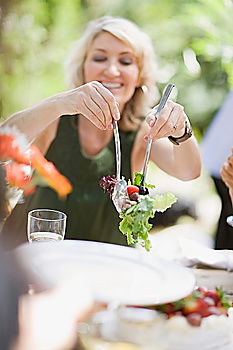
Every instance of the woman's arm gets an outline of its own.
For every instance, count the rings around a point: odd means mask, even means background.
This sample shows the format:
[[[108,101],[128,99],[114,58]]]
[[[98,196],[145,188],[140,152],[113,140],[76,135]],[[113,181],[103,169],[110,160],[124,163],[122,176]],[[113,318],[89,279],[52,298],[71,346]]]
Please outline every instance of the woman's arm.
[[[181,180],[185,181],[197,178],[200,174],[201,170],[201,160],[197,141],[193,135],[186,140],[176,145],[169,140],[168,137],[179,138],[184,135],[188,118],[187,117],[182,106],[171,101],[168,101],[166,105],[161,112],[158,118],[155,117],[156,110],[149,114],[146,120],[151,127],[145,138],[147,140],[151,139],[154,140],[152,147],[150,159],[158,165],[163,170],[167,173]]]
[[[157,164],[161,169],[170,175],[175,177],[181,180],[186,181],[194,179],[200,176],[201,168],[201,161],[199,152],[197,142],[194,136],[176,146],[171,143],[167,138],[160,139],[154,142],[151,153],[151,160]]]
[[[67,115],[82,114],[94,124],[97,128],[104,130],[112,127],[112,120],[114,119],[118,120],[120,116],[117,104],[115,99],[111,92],[98,82],[91,82],[74,89],[57,94],[46,99],[31,107],[13,114],[10,118],[3,122],[2,127],[7,125],[11,126],[14,125],[27,136],[29,141],[33,142],[48,126],[62,115]]]

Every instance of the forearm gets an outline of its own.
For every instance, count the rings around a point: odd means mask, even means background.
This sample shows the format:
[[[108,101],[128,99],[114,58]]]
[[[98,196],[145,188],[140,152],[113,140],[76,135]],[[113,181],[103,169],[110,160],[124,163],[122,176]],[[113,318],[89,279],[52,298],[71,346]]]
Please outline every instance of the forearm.
[[[194,136],[176,146],[173,144],[166,138],[161,139],[154,142],[151,154],[151,160],[157,164],[161,169],[170,175],[179,179],[185,181],[191,180],[196,178],[200,175],[201,169],[201,162],[200,155],[197,142]]]
[[[201,168],[201,159],[197,141],[193,135],[192,137],[184,142],[179,144],[178,146],[174,145],[173,148],[174,159],[173,160],[173,167],[177,178],[181,180],[186,181],[194,179],[200,176]]]
[[[3,122],[2,126],[11,126],[15,125],[19,130],[25,134],[30,142],[37,138],[44,129],[55,120],[60,117],[62,113],[59,102],[55,95],[46,99],[31,107],[18,112],[9,117],[8,119]]]

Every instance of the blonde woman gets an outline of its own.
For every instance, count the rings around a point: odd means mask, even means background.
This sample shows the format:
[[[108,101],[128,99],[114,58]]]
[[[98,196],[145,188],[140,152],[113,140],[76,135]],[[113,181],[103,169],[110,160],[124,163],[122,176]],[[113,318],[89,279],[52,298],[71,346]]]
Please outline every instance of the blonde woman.
[[[14,245],[26,240],[26,216],[28,211],[34,208],[51,208],[60,210],[68,214],[68,220],[66,238],[100,241],[126,245],[126,239],[118,230],[118,215],[111,201],[98,185],[99,179],[105,175],[115,174],[115,158],[112,119],[120,119],[119,124],[122,147],[122,173],[127,180],[132,177],[134,172],[142,169],[147,141],[150,137],[154,140],[151,153],[151,160],[167,173],[182,180],[190,180],[199,176],[201,165],[197,142],[190,130],[190,126],[183,107],[171,101],[167,102],[158,119],[154,118],[154,111],[150,108],[155,102],[156,67],[153,47],[148,36],[132,22],[122,18],[103,17],[89,23],[82,37],[75,43],[65,66],[66,77],[70,90],[66,92],[66,98],[64,103],[64,93],[50,99],[43,120],[44,130],[35,128],[39,120],[29,114],[21,118],[20,113],[7,122],[15,124],[27,134],[65,176],[72,182],[74,190],[65,201],[60,201],[50,188],[38,188],[35,194],[26,199],[26,203],[17,205],[12,214],[7,221],[3,230],[4,235],[15,232]],[[51,102],[56,110],[61,117],[50,116]],[[147,113],[147,119],[143,119]]]

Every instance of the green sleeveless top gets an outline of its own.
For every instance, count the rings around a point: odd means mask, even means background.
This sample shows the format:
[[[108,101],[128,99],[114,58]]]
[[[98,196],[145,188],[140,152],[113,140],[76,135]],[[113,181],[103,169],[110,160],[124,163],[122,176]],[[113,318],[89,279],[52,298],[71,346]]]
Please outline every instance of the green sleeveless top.
[[[13,212],[8,220],[12,223],[9,231],[6,222],[4,231],[15,232],[19,235],[19,230],[26,232],[26,217],[29,210],[36,208],[43,208],[56,209],[67,213],[67,220],[66,239],[74,239],[98,241],[118,244],[127,245],[126,237],[118,230],[119,222],[119,216],[110,198],[108,193],[104,193],[103,189],[99,185],[99,181],[102,176],[112,175],[116,173],[115,166],[115,152],[114,139],[112,138],[108,145],[97,155],[93,157],[87,157],[82,150],[80,145],[79,136],[77,130],[78,116],[62,116],[60,119],[56,136],[50,146],[46,155],[47,159],[53,162],[60,172],[70,180],[73,186],[73,190],[64,201],[60,200],[55,192],[51,189],[47,187],[38,187],[35,193],[26,199],[26,203],[17,205]],[[121,144],[122,150],[122,175],[127,179],[131,179],[131,167],[130,163],[131,151],[135,140],[136,132],[126,132],[120,131]]]

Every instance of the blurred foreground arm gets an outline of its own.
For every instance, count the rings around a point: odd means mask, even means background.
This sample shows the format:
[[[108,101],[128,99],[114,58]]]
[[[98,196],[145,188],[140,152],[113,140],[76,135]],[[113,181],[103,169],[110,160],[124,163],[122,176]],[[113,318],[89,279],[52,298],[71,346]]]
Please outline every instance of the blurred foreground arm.
[[[13,350],[65,350],[73,347],[77,339],[77,323],[86,319],[92,311],[96,311],[89,289],[85,287],[81,281],[78,282],[73,280],[68,281],[51,291],[30,295],[25,295],[21,298],[19,312],[20,335],[19,340],[16,346]]]

